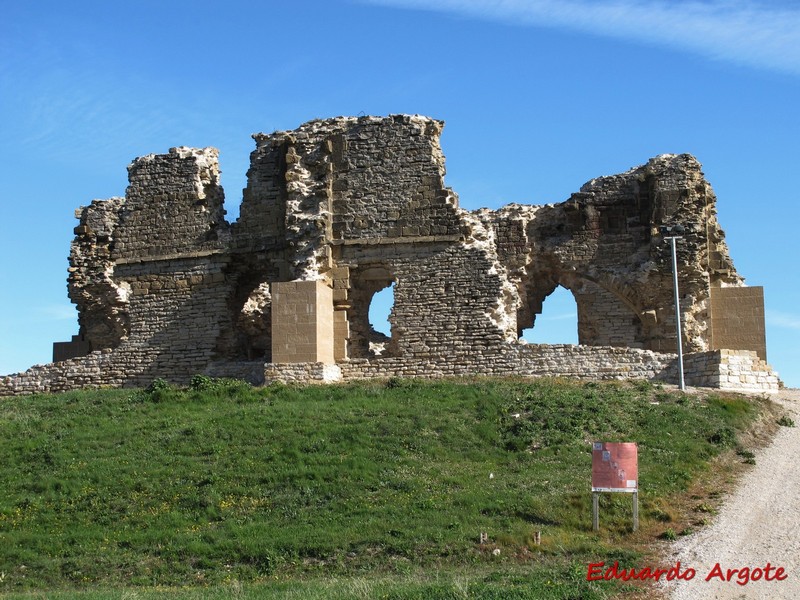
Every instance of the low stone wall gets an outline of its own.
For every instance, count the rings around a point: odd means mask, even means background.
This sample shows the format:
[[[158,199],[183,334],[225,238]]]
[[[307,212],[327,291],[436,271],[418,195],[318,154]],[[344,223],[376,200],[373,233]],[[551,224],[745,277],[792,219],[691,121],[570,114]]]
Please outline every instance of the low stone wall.
[[[111,358],[112,350],[95,351],[86,356],[44,365],[36,365],[24,372],[0,377],[0,396],[27,395],[38,393],[52,393],[84,388],[113,387],[122,387],[125,377],[124,373],[114,368]]]
[[[677,377],[676,355],[629,348],[568,345],[513,344],[505,352],[490,356],[482,355],[474,360],[459,358],[446,362],[415,360],[397,358],[354,359],[340,365],[344,380],[380,377],[408,377],[431,378],[466,375],[548,377],[562,376],[589,380],[612,379],[648,379],[671,380]]]
[[[529,376],[560,376],[591,380],[626,379],[670,380],[675,377],[677,370],[677,355],[632,348],[603,346],[559,345],[520,345],[516,348],[518,364],[515,371],[519,374]]]
[[[745,393],[776,393],[781,387],[779,376],[765,361],[761,360],[755,351],[723,349],[687,355],[684,362],[687,384],[702,387],[709,387]]]
[[[677,383],[677,355],[630,348],[568,345],[511,344],[501,353],[476,354],[473,358],[461,356],[441,361],[392,357],[368,359],[355,359],[337,364],[305,363],[216,362],[205,370],[206,375],[242,379],[257,385],[274,383],[319,383],[393,377],[434,379],[444,377],[479,375],[486,376],[567,377],[588,380],[611,380],[640,379]],[[179,384],[189,383],[186,373],[167,373],[151,367],[158,360],[144,352],[127,351],[96,351],[85,357],[34,367],[25,372],[0,378],[0,396],[66,391],[81,388],[146,386],[157,376]],[[684,358],[687,385],[747,393],[775,393],[781,388],[778,376],[754,351],[717,350],[708,352],[687,354]]]
[[[344,380],[380,377],[409,377],[432,378],[447,376],[471,375],[543,377],[567,377],[588,380],[608,380],[641,379],[677,383],[678,379],[677,355],[629,348],[563,345],[531,345],[515,345],[504,355],[480,361],[458,361],[447,363],[431,363],[393,358],[352,360],[341,365]],[[684,355],[685,378],[687,385],[745,393],[775,393],[782,387],[778,375],[752,351],[719,350]]]
[[[157,353],[143,344],[126,343],[123,347],[96,351],[84,356],[54,363],[34,366],[24,372],[0,377],[0,397],[38,393],[54,393],[85,388],[112,387],[145,387],[158,377],[180,385],[187,385],[193,375],[204,372],[197,364],[205,364],[203,351],[188,351],[180,355],[176,353]]]
[[[265,385],[265,365],[263,361],[231,362],[225,361],[211,363],[205,370],[203,374],[211,377],[236,379],[249,382],[253,385]]]
[[[314,363],[269,363],[264,366],[264,379],[267,384],[278,382],[283,383],[331,383],[341,381],[342,373],[339,365],[316,362]]]

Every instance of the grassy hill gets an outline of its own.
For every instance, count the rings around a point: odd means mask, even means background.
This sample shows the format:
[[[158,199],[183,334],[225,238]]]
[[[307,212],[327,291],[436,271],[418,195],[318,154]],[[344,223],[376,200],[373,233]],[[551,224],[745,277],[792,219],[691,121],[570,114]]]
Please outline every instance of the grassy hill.
[[[708,507],[702,494],[718,495],[720,490],[708,485],[694,499],[685,492],[716,455],[727,450],[749,456],[739,441],[767,403],[715,396],[704,399],[661,391],[649,384],[492,380],[426,382],[399,380],[333,386],[252,388],[243,383],[196,377],[190,389],[178,390],[158,383],[149,390],[102,390],[6,399],[0,406],[0,591],[10,597],[44,597],[119,598],[121,588],[132,598],[168,597],[351,598],[603,598],[620,590],[618,585],[585,582],[588,562],[619,560],[625,566],[643,566],[646,549],[658,536],[678,536],[684,529],[686,503]],[[591,532],[590,441],[638,441],[640,466],[640,532],[630,533],[630,496],[603,495],[600,533]]]

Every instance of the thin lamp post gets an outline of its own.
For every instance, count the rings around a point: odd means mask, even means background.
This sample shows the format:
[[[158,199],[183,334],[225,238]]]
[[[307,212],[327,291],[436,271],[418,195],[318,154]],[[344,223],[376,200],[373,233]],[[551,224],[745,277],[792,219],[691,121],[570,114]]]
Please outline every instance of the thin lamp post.
[[[672,235],[664,238],[670,242],[671,248],[674,297],[676,320],[677,346],[679,375],[679,389],[685,392],[685,385],[682,340],[681,317],[679,294],[676,243],[677,239],[684,239],[679,235]],[[676,225],[671,227],[663,227],[661,232],[673,234],[680,234],[685,232],[684,228],[680,225]]]

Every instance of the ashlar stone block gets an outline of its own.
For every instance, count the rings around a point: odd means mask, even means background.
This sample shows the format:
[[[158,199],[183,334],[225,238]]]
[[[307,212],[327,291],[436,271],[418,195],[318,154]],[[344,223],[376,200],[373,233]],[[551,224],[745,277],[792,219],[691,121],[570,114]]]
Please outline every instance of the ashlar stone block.
[[[295,282],[276,282],[271,285],[272,305],[272,362],[277,363],[315,363],[334,364],[334,329],[333,296],[331,288],[323,281],[297,281]]]

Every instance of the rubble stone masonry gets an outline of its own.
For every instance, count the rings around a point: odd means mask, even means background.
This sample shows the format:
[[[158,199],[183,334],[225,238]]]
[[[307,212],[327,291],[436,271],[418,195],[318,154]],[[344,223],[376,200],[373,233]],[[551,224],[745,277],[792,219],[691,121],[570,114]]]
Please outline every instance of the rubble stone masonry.
[[[313,382],[396,376],[520,375],[674,380],[676,341],[670,253],[661,228],[681,224],[685,231],[677,249],[688,383],[721,388],[769,392],[777,389],[780,381],[765,362],[762,290],[745,287],[731,260],[716,215],[716,197],[691,155],[661,155],[625,173],[591,180],[564,202],[539,206],[512,204],[496,210],[464,211],[455,193],[444,185],[445,161],[438,141],[444,123],[423,116],[395,115],[387,117],[343,117],[309,122],[295,130],[256,135],[239,217],[234,223],[226,222],[216,149],[172,148],[167,154],[139,157],[130,165],[127,195],[80,207],[70,255],[69,296],[79,309],[79,335],[55,347],[56,362],[0,378],[0,396],[84,387],[145,385],[157,377],[184,384],[196,373],[241,377],[257,383],[276,381]],[[560,285],[573,293],[578,309],[578,346],[542,346],[518,341],[523,330],[534,326],[545,299]],[[374,330],[367,314],[375,293],[390,286],[394,289],[390,337]]]

